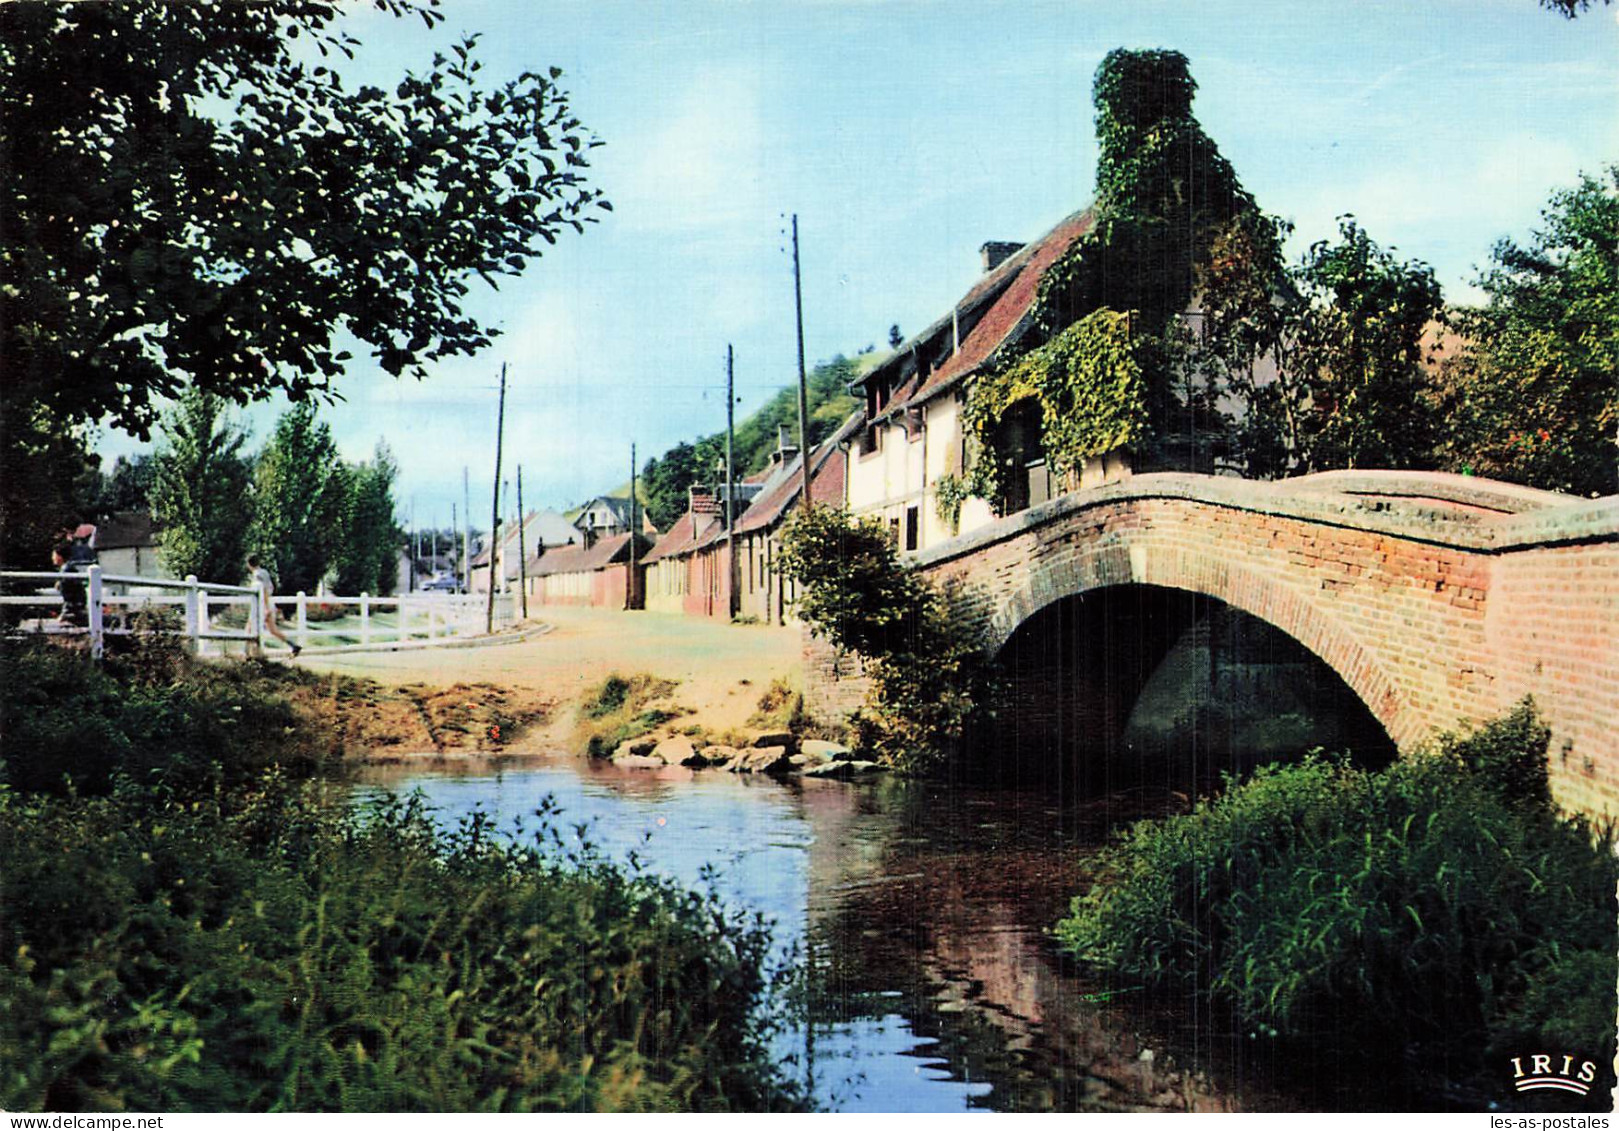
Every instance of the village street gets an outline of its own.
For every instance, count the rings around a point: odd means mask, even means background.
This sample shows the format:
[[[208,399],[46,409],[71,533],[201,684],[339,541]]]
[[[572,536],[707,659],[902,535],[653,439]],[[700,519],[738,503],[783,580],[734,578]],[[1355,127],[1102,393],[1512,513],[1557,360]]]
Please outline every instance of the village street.
[[[551,628],[516,645],[317,656],[306,651],[299,664],[311,670],[368,678],[385,685],[489,683],[527,693],[550,706],[552,722],[511,749],[513,753],[557,747],[568,735],[568,712],[554,709],[572,702],[611,673],[648,673],[680,682],[673,699],[710,729],[723,730],[743,725],[772,681],[785,676],[796,680],[802,639],[798,626],[730,625],[706,618],[583,607],[550,606],[528,623]]]

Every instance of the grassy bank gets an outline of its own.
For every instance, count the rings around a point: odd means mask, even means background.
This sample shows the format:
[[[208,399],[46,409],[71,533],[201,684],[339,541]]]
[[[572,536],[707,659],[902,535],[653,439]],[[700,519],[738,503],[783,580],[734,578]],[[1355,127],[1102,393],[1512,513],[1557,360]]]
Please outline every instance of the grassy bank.
[[[1547,733],[1527,705],[1473,736],[1442,741],[1434,749],[1373,774],[1319,759],[1262,771],[1186,816],[1138,824],[1104,858],[1097,882],[1057,930],[1070,952],[1125,978],[1230,1012],[1251,1038],[1277,1045],[1300,1065],[1331,1065],[1374,1107],[1379,1095],[1416,1098],[1425,1105],[1471,1107],[1514,1101],[1508,1057],[1555,1049],[1596,1065],[1592,1102],[1605,1110],[1612,1085],[1617,871],[1610,837],[1557,813],[1545,778]]]
[[[313,778],[323,746],[275,687],[283,675],[242,666],[201,672],[159,656],[98,669],[69,654],[6,653],[6,727],[0,783],[0,1107],[9,1110],[517,1110],[772,1109],[799,1103],[766,1056],[767,932],[703,896],[562,853],[544,826],[522,840],[498,836],[482,818],[445,832],[409,801],[357,810],[344,793]]]

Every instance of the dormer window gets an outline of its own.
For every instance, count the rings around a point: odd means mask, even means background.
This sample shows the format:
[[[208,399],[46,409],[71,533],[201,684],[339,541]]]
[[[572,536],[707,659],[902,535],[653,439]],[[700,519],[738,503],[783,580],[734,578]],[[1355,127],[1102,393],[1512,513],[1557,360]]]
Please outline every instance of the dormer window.
[[[888,377],[874,374],[866,383],[867,409],[868,418],[874,418],[886,407],[890,400],[892,391]]]

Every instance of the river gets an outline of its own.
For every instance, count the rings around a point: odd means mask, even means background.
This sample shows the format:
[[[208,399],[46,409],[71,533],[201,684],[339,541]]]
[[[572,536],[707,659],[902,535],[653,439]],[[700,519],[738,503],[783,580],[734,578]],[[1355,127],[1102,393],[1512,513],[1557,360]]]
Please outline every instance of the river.
[[[823,1107],[846,1111],[1261,1110],[1303,1106],[1279,1087],[1260,1043],[1197,1011],[1144,1000],[1139,988],[1093,981],[1059,956],[1046,933],[1087,880],[1086,867],[1112,828],[1142,810],[1123,797],[1078,802],[1051,792],[883,780],[865,783],[764,778],[680,769],[628,770],[601,763],[562,759],[456,771],[369,765],[360,774],[360,790],[421,791],[447,824],[480,807],[508,829],[516,817],[528,822],[548,795],[562,811],[558,826],[573,838],[577,825],[602,854],[697,887],[710,881],[727,902],[773,919],[778,953],[809,965],[804,1017],[777,1040],[782,1057]]]

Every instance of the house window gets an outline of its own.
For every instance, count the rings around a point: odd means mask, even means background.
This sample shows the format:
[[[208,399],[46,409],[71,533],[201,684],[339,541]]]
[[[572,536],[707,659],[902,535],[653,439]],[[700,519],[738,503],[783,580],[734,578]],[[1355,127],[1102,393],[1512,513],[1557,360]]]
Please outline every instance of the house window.
[[[862,433],[860,443],[860,455],[863,457],[871,455],[881,450],[882,423],[878,422],[873,422],[868,424]]]
[[[920,409],[906,409],[904,416],[904,422],[908,441],[915,442],[921,440],[924,434],[925,424],[923,413]]]
[[[907,551],[914,551],[918,549],[919,541],[919,506],[908,506],[905,511],[904,528],[904,546]]]
[[[889,519],[889,537],[892,545],[898,546],[901,532],[901,520],[897,517]]]

